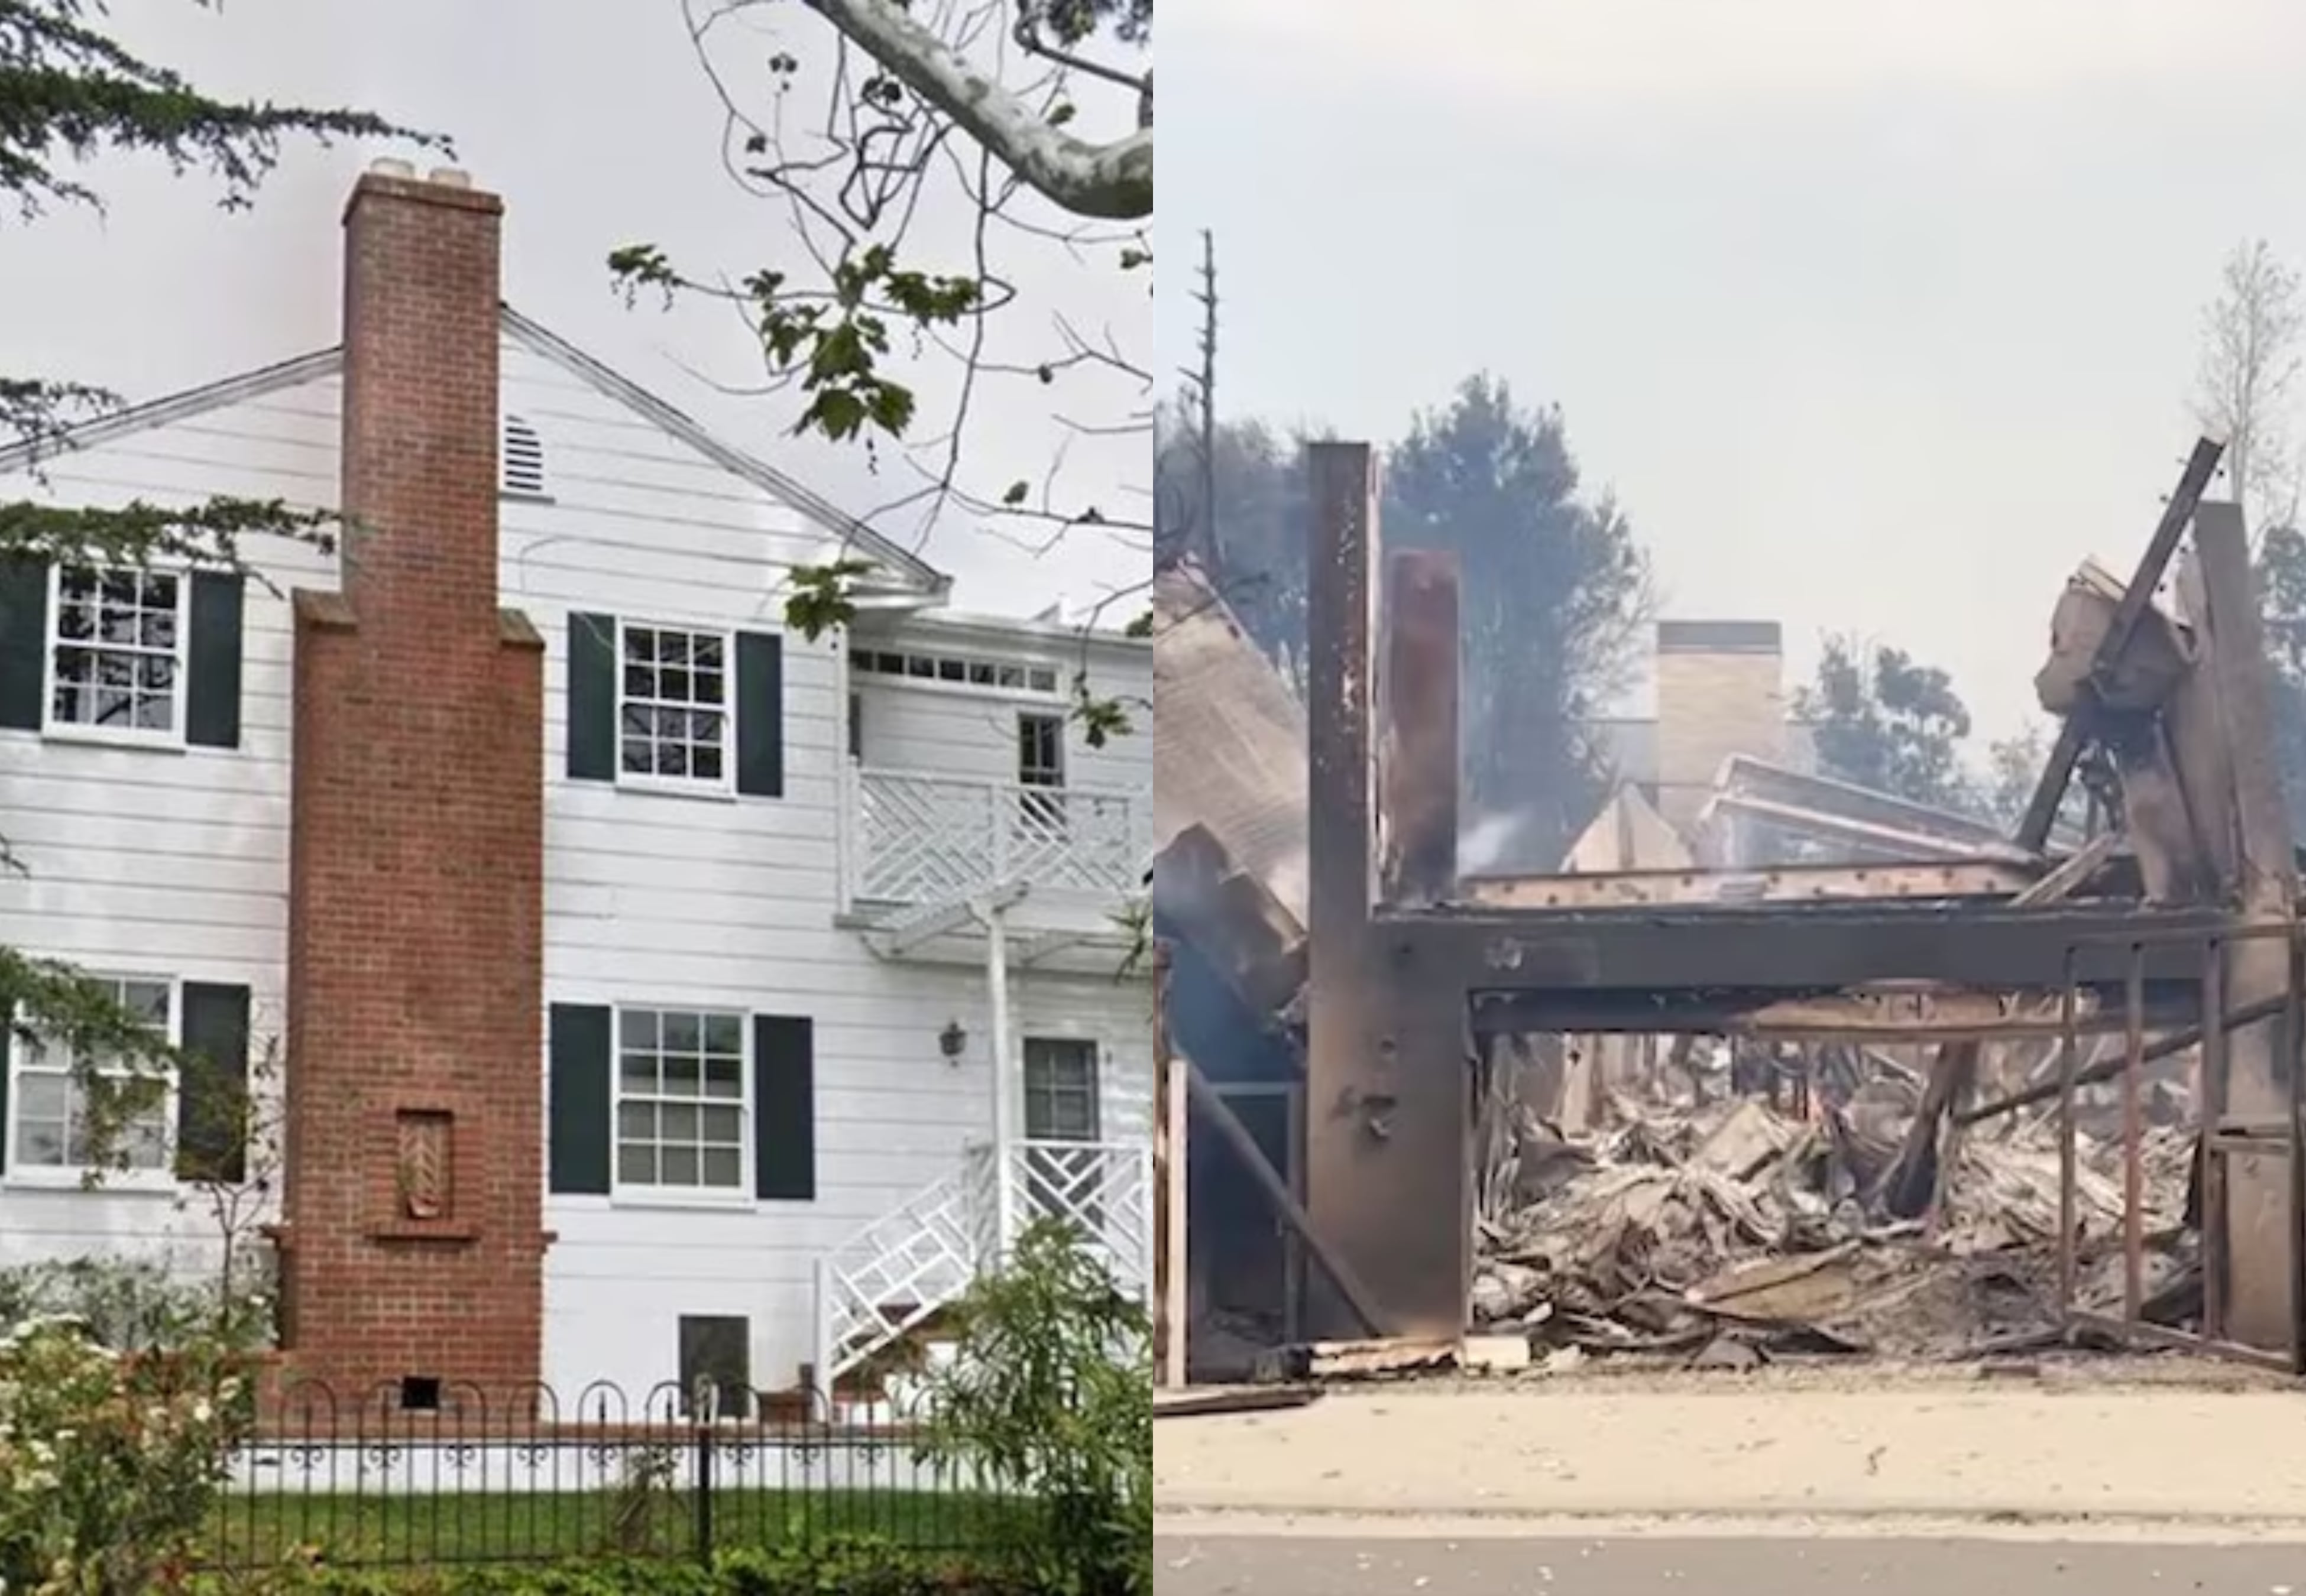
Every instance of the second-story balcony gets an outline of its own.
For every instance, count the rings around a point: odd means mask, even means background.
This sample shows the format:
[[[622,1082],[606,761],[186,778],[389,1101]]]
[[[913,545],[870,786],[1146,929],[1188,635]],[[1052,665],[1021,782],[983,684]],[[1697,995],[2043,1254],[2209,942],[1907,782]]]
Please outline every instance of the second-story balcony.
[[[1038,900],[1065,900],[1105,913],[1140,894],[1152,844],[1150,794],[1069,787],[1047,787],[895,770],[852,767],[848,897],[857,909],[923,907],[956,902],[1007,885],[1023,886]]]

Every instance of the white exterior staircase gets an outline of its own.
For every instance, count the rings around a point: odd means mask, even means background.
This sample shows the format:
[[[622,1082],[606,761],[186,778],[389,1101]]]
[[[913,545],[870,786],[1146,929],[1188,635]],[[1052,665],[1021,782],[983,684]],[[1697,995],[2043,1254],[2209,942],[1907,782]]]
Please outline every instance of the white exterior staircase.
[[[835,1382],[906,1338],[938,1312],[961,1299],[979,1270],[1002,1256],[995,1160],[990,1143],[970,1143],[958,1167],[861,1229],[816,1261],[815,1383],[819,1393],[832,1393]],[[1005,1161],[1013,1224],[1020,1229],[1038,1218],[1054,1216],[1074,1223],[1124,1293],[1149,1302],[1152,1281],[1151,1149],[1100,1142],[1030,1141],[1013,1147]]]

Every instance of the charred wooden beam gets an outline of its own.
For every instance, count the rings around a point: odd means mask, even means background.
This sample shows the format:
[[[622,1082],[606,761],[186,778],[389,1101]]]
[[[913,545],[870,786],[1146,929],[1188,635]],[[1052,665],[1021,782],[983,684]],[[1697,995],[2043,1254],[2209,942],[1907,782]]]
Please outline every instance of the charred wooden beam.
[[[1445,551],[1417,549],[1388,556],[1382,594],[1384,670],[1379,681],[1379,834],[1383,848],[1380,895],[1388,903],[1431,905],[1454,897],[1457,884],[1459,813],[1459,591],[1456,557]]]
[[[1925,1089],[1898,1155],[1883,1175],[1879,1189],[1883,1207],[1897,1217],[1915,1217],[1928,1209],[1941,1185],[1942,1125],[1949,1113],[1970,1096],[1985,1040],[1994,1033],[1976,1033],[1940,1046],[1934,1056]],[[2114,852],[2118,839],[2109,832],[2091,841],[2082,851],[2030,886],[2016,899],[2014,907],[2033,908],[2065,900]],[[2027,1034],[2013,1026],[2000,1034],[2012,1037]],[[2049,1027],[2050,1034],[2062,1034],[2066,1027],[2061,1022]],[[2104,1013],[2104,1005],[2092,1005],[2092,1012]]]
[[[2054,1078],[1960,1112],[1953,1117],[1958,1124],[1973,1124],[2055,1099],[2063,1090],[2061,1082]],[[2170,1030],[2144,1043],[2140,1063],[2151,1063],[2176,1055],[2205,1042],[2204,1029],[2197,1023]],[[2286,994],[2234,1006],[2225,1013],[2225,1029],[2228,1032],[2280,1018],[2286,1005]],[[2117,1054],[2077,1069],[2073,1080],[2077,1087],[2100,1084],[2116,1078],[2126,1066],[2126,1054]],[[2156,1003],[2150,986],[2147,1002],[2149,1014],[2155,1011]]]
[[[1308,554],[1310,883],[1305,1207],[1320,1231],[1335,1239],[1340,1263],[1359,1275],[1388,1334],[1455,1336],[1463,1331],[1472,1270],[1471,1183],[1467,1153],[1472,1056],[1463,985],[1438,985],[1379,945],[1372,931],[1371,571],[1379,552],[1376,458],[1367,444],[1317,443],[1308,450],[1313,509]],[[1316,1327],[1342,1315],[1319,1299],[1310,1304]]]
[[[2160,584],[2223,455],[2223,445],[2207,438],[2199,440],[2114,614],[2095,658],[2092,675],[2113,670]],[[2074,769],[2090,733],[2088,713],[2080,711],[2065,717],[2015,837],[2018,844],[2033,849],[2043,846],[2051,833]]]
[[[2063,1027],[2046,990],[2011,992],[1891,990],[1876,992],[1826,992],[1798,996],[1770,991],[1522,993],[1475,992],[1469,1002],[1475,1039],[1548,1032],[1601,1035],[1701,1034],[1810,1043],[1839,1042],[1877,1045],[1899,1042],[1956,1043],[2058,1038]],[[2146,1003],[2148,1021],[2157,1026],[2182,1024],[2196,1012],[2195,988],[2188,982],[2150,983]],[[2120,986],[2084,989],[2076,1020],[2079,1034],[2111,1033],[2122,1028]]]
[[[1558,875],[1473,877],[1463,882],[1457,897],[1466,903],[1505,909],[1554,909],[1638,906],[1731,904],[1788,904],[1823,900],[1987,899],[2013,897],[2042,876],[2041,867],[2007,861],[1944,861],[1863,865],[1789,865],[1755,870],[1626,870]]]
[[[2129,905],[2087,904],[2029,909],[2005,903],[1954,905],[1942,902],[1822,901],[1798,905],[1695,907],[1532,912],[1472,910],[1386,917],[1375,928],[1386,960],[1415,970],[1430,987],[1455,982],[1460,991],[1631,992],[1708,991],[1729,988],[1811,992],[1905,981],[1992,989],[2058,989],[2065,984],[2068,949],[2074,946],[2078,977],[2085,985],[2118,984],[2127,977],[2129,937],[2147,936],[2147,978],[2191,980],[2198,977],[2198,960],[2174,938],[2208,936],[2229,922],[2221,911],[2202,907],[2146,911]]]
[[[1370,1334],[1385,1335],[1388,1322],[1377,1298],[1362,1282],[1339,1246],[1328,1238],[1291,1191],[1247,1128],[1189,1057],[1172,1053],[1173,1068],[1181,1066],[1189,1099],[1226,1145],[1279,1217],[1302,1241],[1343,1300]]]
[[[2214,673],[2217,714],[2231,765],[2236,868],[2231,889],[2246,918],[2281,926],[2293,920],[2297,889],[2293,838],[2275,759],[2268,664],[2242,513],[2232,503],[2205,503],[2196,516],[2194,539],[2208,623],[2201,663]],[[2306,1290],[2295,1278],[2301,1261],[2302,1199],[2298,1182],[2306,1173],[2279,1150],[2227,1156],[2224,1162],[2224,1212],[2205,1215],[2205,1225],[2219,1226],[2227,1274],[2225,1311],[2233,1337],[2262,1349],[2292,1349],[2300,1340],[2296,1317],[2306,1305]],[[2221,1101],[2233,1120],[2248,1122],[2295,1117],[2298,1041],[2285,1015],[2236,1030],[2228,1039]],[[2230,938],[2222,973],[2225,1001],[2236,1006],[2295,994],[2288,937]]]

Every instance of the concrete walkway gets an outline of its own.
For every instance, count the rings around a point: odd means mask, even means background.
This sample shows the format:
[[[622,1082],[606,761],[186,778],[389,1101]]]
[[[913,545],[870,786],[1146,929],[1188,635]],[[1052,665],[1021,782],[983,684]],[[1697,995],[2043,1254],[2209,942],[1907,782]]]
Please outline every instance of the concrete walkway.
[[[1895,1390],[1547,1390],[1540,1387],[1338,1391],[1300,1411],[1160,1421],[1156,1427],[1157,1501],[1164,1515],[1634,1518],[2112,1522],[2289,1526],[2306,1532],[2306,1394],[2276,1391],[2052,1389],[1980,1384]]]

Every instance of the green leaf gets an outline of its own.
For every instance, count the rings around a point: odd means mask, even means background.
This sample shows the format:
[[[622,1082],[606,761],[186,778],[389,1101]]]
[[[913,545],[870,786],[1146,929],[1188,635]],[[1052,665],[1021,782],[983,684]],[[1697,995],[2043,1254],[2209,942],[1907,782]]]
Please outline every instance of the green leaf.
[[[835,388],[820,390],[807,407],[794,430],[798,433],[815,429],[833,441],[845,441],[858,434],[867,416],[866,402],[850,389]]]
[[[856,614],[852,590],[857,580],[876,568],[872,561],[854,558],[843,558],[826,564],[794,566],[788,576],[791,589],[785,606],[786,626],[809,641],[816,641],[826,632],[852,623]]]
[[[1012,508],[1024,505],[1029,494],[1029,485],[1025,480],[1018,480],[1011,484],[1004,491],[1001,501],[1004,506]]]

